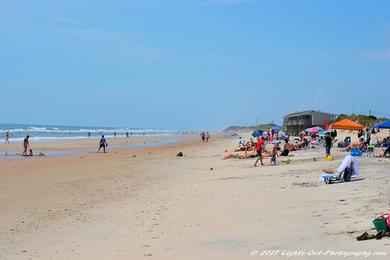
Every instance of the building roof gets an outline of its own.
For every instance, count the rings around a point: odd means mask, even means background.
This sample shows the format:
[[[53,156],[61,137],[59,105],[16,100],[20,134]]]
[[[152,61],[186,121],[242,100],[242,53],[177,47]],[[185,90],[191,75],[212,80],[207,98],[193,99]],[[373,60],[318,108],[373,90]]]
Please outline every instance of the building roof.
[[[306,111],[291,113],[290,114],[283,116],[286,117],[299,116],[308,115],[314,113],[319,113],[331,115],[335,115],[335,114],[319,111],[312,110],[308,110]]]

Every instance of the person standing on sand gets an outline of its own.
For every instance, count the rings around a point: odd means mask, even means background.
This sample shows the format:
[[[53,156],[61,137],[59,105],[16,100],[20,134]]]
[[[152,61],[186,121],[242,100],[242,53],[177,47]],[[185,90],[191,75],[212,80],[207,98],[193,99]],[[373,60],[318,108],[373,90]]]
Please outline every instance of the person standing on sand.
[[[255,146],[255,149],[257,158],[254,164],[254,167],[257,167],[257,163],[260,161],[262,166],[263,165],[264,165],[263,161],[262,160],[262,153],[264,145],[264,139],[266,138],[262,137],[260,138],[258,138],[258,140]]]
[[[371,139],[371,132],[369,128],[367,128],[366,131],[366,141],[368,145],[370,145]]]
[[[205,141],[205,137],[206,135],[204,131],[202,131],[200,135],[201,135],[201,139],[204,144]]]
[[[274,143],[274,145],[272,151],[271,161],[271,165],[276,165],[276,161],[277,153],[279,145],[278,143]]]
[[[8,130],[7,130],[5,134],[5,144],[9,144],[10,142],[9,143],[10,134]]]
[[[330,156],[330,154],[332,143],[332,139],[329,133],[326,133],[325,138],[325,145],[326,157]]]
[[[208,131],[206,131],[205,136],[207,144],[208,143],[210,136]]]
[[[126,134],[126,138],[129,138],[129,132],[126,132],[125,136]]]
[[[29,135],[27,135],[26,138],[24,138],[23,144],[24,150],[22,154],[25,155],[27,155],[27,150],[30,145],[29,144]]]
[[[106,153],[106,150],[105,150],[108,145],[106,140],[104,136],[103,134],[99,142],[99,148],[97,152],[98,153],[99,153],[101,148],[103,148],[103,152]]]

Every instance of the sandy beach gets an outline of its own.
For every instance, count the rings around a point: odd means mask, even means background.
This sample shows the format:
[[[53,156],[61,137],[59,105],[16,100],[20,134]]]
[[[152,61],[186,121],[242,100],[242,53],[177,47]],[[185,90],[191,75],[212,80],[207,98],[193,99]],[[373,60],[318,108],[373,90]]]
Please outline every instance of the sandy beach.
[[[46,143],[35,144],[35,150],[48,150],[91,149],[76,154],[0,160],[0,259],[254,259],[272,251],[277,252],[271,259],[288,259],[287,254],[296,250],[382,252],[389,254],[390,239],[362,241],[356,241],[355,237],[366,231],[374,233],[372,221],[377,215],[389,211],[390,186],[389,182],[390,160],[371,157],[360,157],[360,176],[349,183],[324,184],[319,181],[321,168],[338,166],[346,153],[333,149],[335,160],[330,162],[324,160],[324,150],[320,148],[296,151],[290,164],[273,166],[266,160],[266,166],[253,168],[253,159],[241,160],[237,159],[223,160],[225,149],[231,149],[237,145],[238,138],[217,134],[206,144],[201,143],[198,136],[189,136],[177,142],[155,147],[128,147],[124,138],[112,141],[107,154],[95,154],[96,140]],[[133,143],[159,141],[155,138],[138,137]],[[20,150],[20,145],[13,144],[6,149],[13,152]],[[185,157],[177,158],[176,154],[181,151]],[[0,144],[0,151],[5,152],[5,146]],[[301,256],[300,259],[311,259],[311,256]],[[335,260],[343,256],[333,256]],[[384,255],[378,259],[388,259]]]

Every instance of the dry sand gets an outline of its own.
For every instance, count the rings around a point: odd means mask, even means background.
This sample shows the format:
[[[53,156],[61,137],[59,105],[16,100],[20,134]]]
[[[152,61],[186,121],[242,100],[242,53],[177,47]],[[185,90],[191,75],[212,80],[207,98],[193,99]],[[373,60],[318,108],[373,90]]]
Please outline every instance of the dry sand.
[[[111,148],[109,154],[84,153],[80,155],[0,160],[0,259],[256,259],[262,256],[251,256],[252,250],[281,250],[273,259],[288,259],[280,253],[285,250],[303,250],[386,251],[388,255],[378,259],[388,259],[390,252],[390,239],[357,242],[355,237],[366,231],[373,233],[371,220],[378,214],[390,211],[390,160],[367,157],[360,158],[361,173],[358,179],[349,183],[326,185],[319,182],[320,168],[338,166],[345,153],[335,152],[335,161],[328,162],[323,159],[324,149],[313,149],[295,152],[291,164],[271,166],[252,168],[253,160],[222,160],[225,148],[234,148],[238,138],[227,138],[220,135],[213,137],[208,145],[200,143],[197,136],[176,144],[153,148],[127,148],[120,146]],[[72,142],[39,145],[45,148],[53,146],[66,149],[85,146],[94,148],[95,143]],[[185,153],[184,158],[175,158],[178,151]]]

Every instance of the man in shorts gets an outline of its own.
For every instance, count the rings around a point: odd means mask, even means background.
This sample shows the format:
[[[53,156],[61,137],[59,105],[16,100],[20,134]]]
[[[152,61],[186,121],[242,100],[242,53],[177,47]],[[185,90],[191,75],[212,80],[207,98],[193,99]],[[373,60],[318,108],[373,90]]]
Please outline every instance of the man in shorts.
[[[257,140],[255,147],[256,155],[257,158],[254,164],[254,167],[257,167],[257,164],[260,160],[261,164],[261,165],[265,165],[264,164],[262,160],[262,153],[264,145],[264,137],[258,138],[258,142]]]
[[[326,157],[330,156],[330,153],[332,145],[332,139],[329,133],[326,133],[325,138],[325,147]]]
[[[103,148],[103,152],[106,153],[106,146],[108,146],[107,142],[103,134],[102,137],[99,142],[99,148],[97,152],[99,153],[101,148]]]

